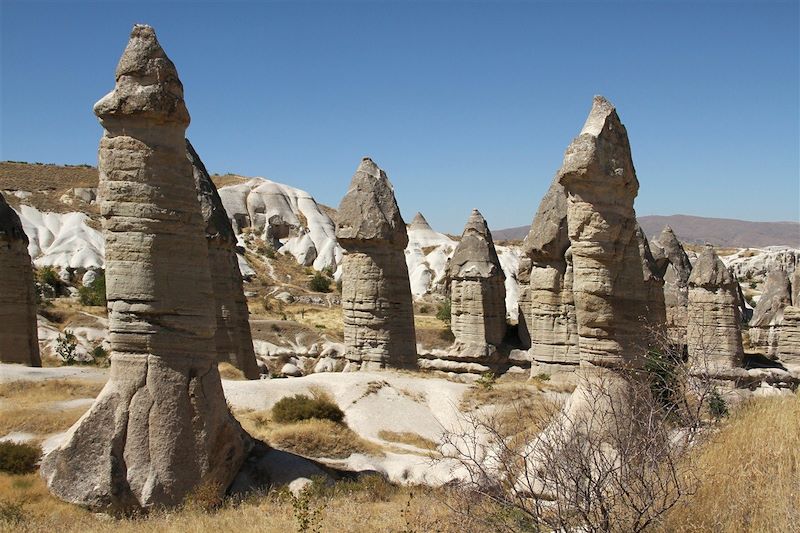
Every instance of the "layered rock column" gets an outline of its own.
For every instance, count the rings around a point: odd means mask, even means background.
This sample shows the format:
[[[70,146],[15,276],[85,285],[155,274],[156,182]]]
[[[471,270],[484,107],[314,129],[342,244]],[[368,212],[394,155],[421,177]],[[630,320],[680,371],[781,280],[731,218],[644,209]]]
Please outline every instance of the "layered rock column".
[[[242,286],[242,280],[235,248],[237,239],[216,188],[199,156],[187,138],[186,143],[186,154],[191,163],[198,198],[204,222],[216,317],[215,349],[218,362],[228,362],[243,372],[248,379],[259,379],[259,372],[255,356],[249,321],[249,313]]]
[[[23,230],[19,216],[6,202],[5,198],[0,193],[0,277],[3,281],[0,293],[0,362],[21,364],[39,367],[41,363],[38,341],[35,290],[33,271],[28,250],[28,239]]]
[[[648,341],[644,324],[653,313],[649,308],[649,292],[642,277],[642,264],[636,232],[637,225],[633,204],[638,191],[638,182],[633,164],[627,133],[612,104],[602,97],[595,97],[592,109],[580,134],[569,146],[557,178],[567,194],[567,223],[573,263],[573,292],[577,321],[580,360],[597,364],[639,366],[646,352]]]
[[[353,177],[348,191],[340,204],[337,216],[336,238],[346,252],[342,264],[342,300],[346,357],[356,366],[366,370],[389,367],[398,368],[411,368],[416,366],[416,343],[411,292],[404,251],[408,241],[407,231],[395,199],[393,189],[385,173],[370,158],[364,158]]]
[[[780,340],[780,332],[785,308],[791,305],[791,289],[787,273],[782,270],[776,270],[768,273],[762,294],[754,310],[750,321],[749,336],[751,346],[761,350],[769,356],[776,357]]]
[[[461,239],[448,263],[448,276],[451,281],[451,328],[455,338],[454,350],[468,357],[473,355],[478,359],[485,359],[494,355],[496,347],[501,344],[506,333],[505,276],[502,270],[487,223],[478,210],[474,209],[469,218]]]
[[[177,505],[197,486],[222,496],[242,464],[251,441],[227,409],[217,368],[214,339],[215,317],[205,229],[190,162],[186,156],[185,131],[190,121],[177,71],[159,44],[151,27],[137,24],[117,68],[115,89],[96,104],[94,110],[105,130],[99,149],[100,203],[106,247],[106,271],[111,362],[110,379],[92,407],[68,432],[63,443],[43,459],[41,472],[52,492],[64,500],[106,512],[121,513],[149,507]]]
[[[651,244],[651,248],[658,272],[664,282],[664,295],[666,311],[666,325],[668,342],[681,348],[686,345],[686,337],[688,298],[688,281],[692,268],[689,258],[677,237],[669,226],[665,226],[661,233]]]
[[[520,336],[523,344],[529,347],[532,360],[543,362],[577,364],[580,360],[578,350],[577,322],[573,294],[573,278],[572,257],[567,229],[567,202],[566,193],[558,180],[554,180],[542,201],[532,223],[531,228],[523,243],[524,263],[520,267],[520,283],[522,287],[520,293],[519,312]]]
[[[715,372],[741,366],[744,357],[738,307],[737,282],[711,246],[706,246],[695,262],[688,284],[689,290],[687,316],[687,347],[691,365],[695,368]]]

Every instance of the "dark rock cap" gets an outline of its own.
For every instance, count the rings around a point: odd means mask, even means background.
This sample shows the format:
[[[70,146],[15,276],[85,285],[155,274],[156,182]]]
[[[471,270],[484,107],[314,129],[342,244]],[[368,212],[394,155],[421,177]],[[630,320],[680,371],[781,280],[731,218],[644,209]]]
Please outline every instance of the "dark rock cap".
[[[0,236],[4,236],[9,240],[22,240],[27,245],[29,241],[23,229],[21,221],[18,214],[14,211],[6,201],[2,194],[0,194]]]
[[[702,287],[712,290],[719,288],[726,288],[735,289],[737,283],[726,266],[718,256],[711,245],[706,245],[695,262],[690,276],[688,280],[689,286]]]
[[[504,276],[488,226],[484,218],[477,209],[473,209],[463,232],[461,239],[448,263],[448,275],[452,278],[486,278],[494,276]]]
[[[123,117],[133,117],[160,123],[172,123],[184,127],[188,126],[190,119],[183,97],[183,87],[174,65],[163,50],[156,37],[154,29],[147,25],[136,24],[133,28],[129,41],[116,69],[116,87],[94,105],[94,111],[104,125],[111,119]]]
[[[563,260],[564,254],[570,245],[567,223],[567,198],[563,186],[555,179],[542,200],[536,213],[527,236],[524,240],[522,246],[523,252],[535,262],[544,261]]]
[[[404,249],[408,242],[407,230],[394,196],[393,188],[385,172],[381,169],[369,158],[364,157],[351,181],[350,188],[341,202],[337,214],[336,236],[343,247],[376,241],[384,241],[398,248]]]
[[[634,197],[638,192],[638,182],[633,164],[630,146],[626,129],[622,123],[613,105],[603,96],[595,96],[592,108],[580,134],[572,141],[565,154],[562,166],[557,176],[558,181],[567,188],[586,182],[587,186],[613,189],[618,196],[621,187]]]
[[[236,243],[236,237],[218,192],[204,164],[188,139],[186,139],[186,155],[192,165],[194,179],[203,218],[206,225],[206,237],[211,238],[218,238],[232,243]]]

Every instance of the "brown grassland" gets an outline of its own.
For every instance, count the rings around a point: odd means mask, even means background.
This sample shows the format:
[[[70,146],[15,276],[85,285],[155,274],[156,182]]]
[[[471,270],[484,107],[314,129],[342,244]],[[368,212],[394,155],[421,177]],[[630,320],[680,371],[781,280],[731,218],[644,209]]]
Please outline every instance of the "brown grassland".
[[[453,490],[422,487],[399,487],[372,477],[312,489],[307,495],[293,501],[285,490],[252,495],[243,500],[206,501],[199,492],[183,508],[167,511],[158,509],[145,516],[113,520],[64,503],[49,495],[38,473],[23,475],[0,474],[0,531],[28,532],[54,530],[61,532],[174,532],[234,529],[240,532],[298,532],[297,517],[305,512],[318,527],[305,531],[368,532],[482,532],[492,531],[477,520],[486,513],[506,512],[487,502],[478,502],[470,519],[461,513],[463,501]],[[794,396],[752,399],[735,408],[704,444],[696,449],[689,463],[700,482],[698,490],[672,511],[656,529],[665,532],[681,531],[760,532],[797,531],[800,519],[800,397]],[[14,382],[0,385],[0,399],[3,410],[1,432],[28,430],[38,434],[62,430],[77,418],[70,412],[53,409],[53,402],[92,397],[100,391],[101,383],[62,379],[39,382]],[[286,424],[272,422],[270,411],[241,411],[234,413],[248,431],[275,446],[311,457],[345,457],[354,451],[378,455],[393,448],[362,439],[343,424],[317,420]],[[523,441],[540,428],[518,427],[514,409],[556,409],[552,399],[560,397],[567,389],[541,378],[528,384],[500,379],[490,387],[474,386],[465,398],[463,408],[470,409],[493,403],[510,438]],[[430,449],[433,444],[412,434],[385,432],[380,437],[386,441]],[[29,418],[14,413],[27,409],[35,414]]]

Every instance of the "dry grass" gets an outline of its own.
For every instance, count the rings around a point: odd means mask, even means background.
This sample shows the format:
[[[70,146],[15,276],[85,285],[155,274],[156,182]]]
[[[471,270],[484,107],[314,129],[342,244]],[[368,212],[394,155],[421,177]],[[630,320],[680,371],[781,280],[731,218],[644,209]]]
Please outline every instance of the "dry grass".
[[[698,491],[669,515],[664,526],[664,531],[765,532],[797,531],[800,523],[800,407],[800,397],[794,396],[751,400],[737,409],[719,431],[696,453],[693,469],[700,482]]]
[[[415,324],[416,340],[423,348],[432,349],[445,349],[453,344],[454,338],[450,331],[449,326],[434,316],[421,314],[415,314],[414,317]]]
[[[246,379],[242,371],[235,367],[231,364],[226,362],[218,363],[218,368],[221,379],[232,380],[244,380]]]
[[[215,531],[236,531],[240,533],[284,533],[298,530],[291,500],[283,491],[265,495],[255,495],[241,502],[225,501],[219,510],[208,512],[191,505],[172,511],[155,511],[146,517],[126,519],[110,519],[61,502],[49,495],[39,475],[13,476],[0,474],[0,508],[10,502],[22,503],[24,520],[16,524],[0,521],[0,531],[20,533],[55,531],[62,533],[173,533]],[[464,517],[453,514],[449,507],[453,502],[451,494],[446,490],[423,487],[401,488],[390,484],[375,476],[368,476],[358,481],[339,482],[332,487],[313,491],[308,500],[309,510],[317,515],[320,531],[363,533],[380,531],[390,533],[415,531],[424,532],[459,533],[465,531],[484,533],[491,531]]]
[[[416,433],[410,432],[397,432],[385,430],[381,430],[378,434],[378,438],[391,442],[405,444],[425,450],[435,451],[438,448],[437,443]]]
[[[96,168],[87,166],[67,166],[47,164],[34,164],[11,162],[0,162],[0,190],[18,190],[32,192],[22,203],[32,205],[43,211],[49,211],[61,213],[78,210],[85,212],[91,216],[99,214],[97,204],[88,204],[83,201],[73,197],[70,193],[71,189],[77,187],[90,188],[98,186],[99,176]],[[13,195],[7,195],[7,199],[15,208],[22,202]],[[63,203],[60,197],[66,193],[73,203]]]
[[[63,409],[53,403],[57,402],[85,398],[95,398],[103,387],[102,383],[61,379],[41,381],[18,381],[0,384],[0,403],[3,412],[0,418],[0,435],[5,435],[11,432],[24,432],[42,436],[67,429],[85,413],[89,406],[85,406]]]
[[[272,421],[270,411],[242,411],[233,413],[247,432],[276,448],[312,458],[346,458],[355,453],[379,456],[383,456],[383,449],[378,445],[365,440],[344,424],[325,420],[312,419],[288,424],[280,424]]]
[[[211,179],[214,184],[218,189],[226,186],[239,184],[244,183],[250,180],[252,178],[249,178],[234,174],[228,174],[230,173],[222,175],[216,174],[211,175]]]

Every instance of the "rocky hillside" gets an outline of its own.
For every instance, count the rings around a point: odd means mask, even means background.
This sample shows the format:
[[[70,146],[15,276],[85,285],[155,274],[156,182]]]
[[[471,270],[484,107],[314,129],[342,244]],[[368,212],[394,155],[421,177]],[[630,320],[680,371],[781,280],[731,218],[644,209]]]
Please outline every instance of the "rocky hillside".
[[[756,222],[741,220],[712,218],[683,215],[653,216],[639,216],[638,221],[650,240],[659,234],[666,225],[670,226],[682,242],[699,244],[710,243],[716,246],[732,248],[761,248],[771,246],[785,246],[800,249],[800,222]],[[496,240],[522,240],[528,233],[530,226],[521,226],[493,231]]]

